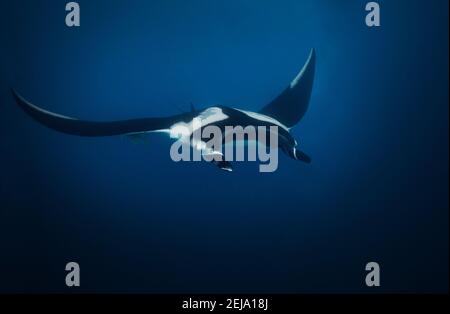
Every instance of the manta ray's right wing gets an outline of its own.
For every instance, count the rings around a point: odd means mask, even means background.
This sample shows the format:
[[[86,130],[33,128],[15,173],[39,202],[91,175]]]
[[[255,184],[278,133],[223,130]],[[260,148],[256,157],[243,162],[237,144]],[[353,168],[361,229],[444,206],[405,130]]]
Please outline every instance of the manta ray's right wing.
[[[300,72],[291,83],[280,95],[267,105],[260,110],[260,113],[274,118],[289,128],[292,127],[299,122],[307,111],[313,85],[315,70],[315,50],[312,49],[304,66]]]
[[[188,121],[192,119],[193,113],[188,113],[180,114],[168,117],[154,118],[148,118],[124,120],[107,122],[100,122],[81,120],[57,114],[43,109],[31,103],[26,100],[13,90],[12,92],[17,104],[30,116],[35,120],[47,127],[57,131],[73,135],[82,136],[109,136],[138,133],[169,130],[172,125],[181,121]]]

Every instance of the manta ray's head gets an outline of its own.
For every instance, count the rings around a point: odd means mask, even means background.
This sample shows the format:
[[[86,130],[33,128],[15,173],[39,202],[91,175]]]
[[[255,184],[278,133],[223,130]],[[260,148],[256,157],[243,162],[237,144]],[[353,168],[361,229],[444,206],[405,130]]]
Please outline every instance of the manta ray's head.
[[[292,140],[288,141],[290,142],[286,142],[284,141],[280,142],[279,146],[283,151],[285,154],[292,158],[296,160],[299,160],[307,163],[311,163],[311,158],[303,152],[300,149],[299,145],[298,145],[296,140],[291,136]]]
[[[281,127],[278,127],[278,147],[286,154],[293,159],[302,161],[307,163],[311,163],[311,158],[300,150],[300,147],[296,139],[292,135],[289,129]]]

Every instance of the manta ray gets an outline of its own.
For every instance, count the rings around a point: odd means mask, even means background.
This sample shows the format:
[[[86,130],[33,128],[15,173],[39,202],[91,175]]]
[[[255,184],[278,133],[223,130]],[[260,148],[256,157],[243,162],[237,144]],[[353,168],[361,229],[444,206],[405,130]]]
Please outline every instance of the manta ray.
[[[220,105],[209,107],[198,111],[191,105],[191,111],[165,117],[152,117],[112,121],[91,121],[77,119],[48,111],[29,102],[13,89],[12,92],[17,104],[27,114],[35,120],[48,128],[71,135],[90,137],[98,137],[124,135],[134,136],[142,134],[164,132],[169,133],[180,124],[187,125],[195,119],[201,121],[202,127],[213,125],[223,129],[227,126],[240,126],[244,128],[248,126],[258,127],[263,125],[267,130],[274,126],[278,129],[278,148],[293,159],[311,163],[311,158],[299,149],[298,143],[289,131],[301,120],[307,111],[312,90],[315,72],[315,50],[311,49],[307,60],[302,69],[286,88],[276,98],[256,112],[249,111]],[[233,169],[230,161],[223,158],[214,158],[213,163],[223,170],[231,171]],[[192,138],[192,133],[183,136]]]

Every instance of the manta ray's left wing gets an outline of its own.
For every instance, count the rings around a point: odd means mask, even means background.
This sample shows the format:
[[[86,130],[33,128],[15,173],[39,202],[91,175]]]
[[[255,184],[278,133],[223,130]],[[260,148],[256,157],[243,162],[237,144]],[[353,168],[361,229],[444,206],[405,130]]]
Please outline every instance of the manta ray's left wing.
[[[304,66],[300,72],[291,83],[280,95],[267,105],[260,110],[260,113],[274,118],[289,128],[292,127],[299,122],[307,111],[313,85],[315,70],[315,51],[312,49]]]
[[[148,118],[124,120],[107,122],[100,122],[81,120],[57,114],[43,109],[31,103],[26,100],[13,90],[12,92],[17,104],[30,116],[35,120],[49,128],[61,132],[73,135],[84,136],[108,136],[128,134],[158,131],[165,131],[169,130],[171,126],[180,121],[188,121],[193,118],[193,113],[185,113],[167,117],[155,118]]]

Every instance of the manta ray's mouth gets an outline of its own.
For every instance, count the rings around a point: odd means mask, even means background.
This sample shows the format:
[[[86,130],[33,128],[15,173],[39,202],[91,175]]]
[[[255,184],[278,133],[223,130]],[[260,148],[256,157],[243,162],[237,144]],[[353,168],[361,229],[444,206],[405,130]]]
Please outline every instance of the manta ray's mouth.
[[[294,154],[296,159],[307,163],[311,163],[312,160],[311,159],[308,155],[298,149],[294,148]]]

